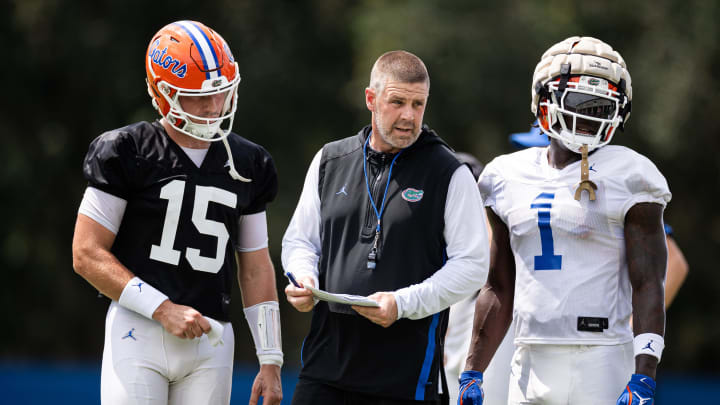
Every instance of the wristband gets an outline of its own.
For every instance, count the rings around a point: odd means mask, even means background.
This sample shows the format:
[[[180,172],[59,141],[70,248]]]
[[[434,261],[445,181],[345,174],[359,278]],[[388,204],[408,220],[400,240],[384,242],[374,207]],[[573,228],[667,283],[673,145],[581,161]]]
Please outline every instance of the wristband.
[[[646,354],[657,358],[659,363],[661,358],[662,352],[665,346],[663,337],[653,333],[643,333],[634,337],[633,341],[634,351],[634,356],[637,356],[641,354]]]
[[[244,309],[245,316],[251,331],[256,350],[257,357],[261,365],[270,364],[282,366],[283,362],[283,357],[281,337],[281,330],[279,309],[279,305],[277,301],[266,301]]]
[[[144,316],[149,319],[153,319],[152,316],[161,303],[168,299],[168,296],[159,291],[138,277],[134,277],[125,286],[118,301],[120,305],[137,313]]]

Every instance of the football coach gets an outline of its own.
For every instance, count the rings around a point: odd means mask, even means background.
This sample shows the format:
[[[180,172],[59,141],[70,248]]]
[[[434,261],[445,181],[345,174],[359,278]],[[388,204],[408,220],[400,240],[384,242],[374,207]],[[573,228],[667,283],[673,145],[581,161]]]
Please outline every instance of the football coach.
[[[297,285],[289,284],[285,290],[288,301],[300,312],[313,311],[311,326],[302,348],[302,368],[292,401],[294,405],[317,404],[447,404],[447,389],[443,369],[443,343],[447,325],[448,307],[481,287],[487,277],[489,250],[482,201],[470,169],[457,160],[451,149],[434,131],[422,123],[429,95],[430,79],[424,63],[416,56],[406,51],[392,51],[381,55],[372,68],[369,87],[365,89],[365,103],[371,114],[371,123],[354,135],[325,145],[314,157],[309,167],[299,201],[282,243],[282,265],[296,276]],[[316,300],[306,286],[312,286],[333,293],[367,296],[378,303],[378,307],[356,306]]]

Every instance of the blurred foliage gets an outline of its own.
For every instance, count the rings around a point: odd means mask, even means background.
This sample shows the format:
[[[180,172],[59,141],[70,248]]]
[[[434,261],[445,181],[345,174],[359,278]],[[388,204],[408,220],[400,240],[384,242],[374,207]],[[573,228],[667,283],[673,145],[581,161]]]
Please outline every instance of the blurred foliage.
[[[328,141],[351,135],[370,120],[362,98],[373,61],[384,51],[403,48],[423,58],[432,76],[431,96],[425,120],[456,149],[471,152],[484,161],[510,151],[507,134],[526,130],[533,119],[529,110],[531,74],[543,51],[571,34],[595,36],[611,44],[626,60],[634,82],[633,115],[625,133],[618,134],[613,142],[631,147],[651,158],[668,179],[674,198],[665,213],[690,264],[690,275],[668,315],[667,346],[661,369],[685,372],[717,372],[720,306],[715,296],[720,274],[714,271],[720,249],[720,214],[713,208],[720,167],[719,120],[713,118],[720,109],[720,47],[720,3],[683,0],[580,2],[566,0],[446,1],[268,1],[226,0],[207,3],[179,0],[173,2],[109,1],[14,0],[0,4],[0,40],[6,44],[6,94],[0,114],[2,211],[7,213],[0,239],[0,265],[4,271],[0,292],[0,313],[11,330],[0,337],[0,358],[100,359],[106,301],[98,299],[93,288],[73,272],[70,252],[75,216],[85,186],[80,166],[90,141],[105,130],[156,117],[145,90],[143,56],[150,38],[161,26],[178,19],[196,19],[213,27],[227,39],[239,64],[242,78],[235,132],[265,146],[274,156],[280,175],[280,194],[269,210],[271,252],[277,268],[287,365],[299,366],[299,348],[309,325],[309,316],[290,309],[283,297],[284,280],[280,271],[280,241],[298,199],[307,166],[315,152]],[[237,361],[254,362],[254,352],[240,308],[234,313]]]

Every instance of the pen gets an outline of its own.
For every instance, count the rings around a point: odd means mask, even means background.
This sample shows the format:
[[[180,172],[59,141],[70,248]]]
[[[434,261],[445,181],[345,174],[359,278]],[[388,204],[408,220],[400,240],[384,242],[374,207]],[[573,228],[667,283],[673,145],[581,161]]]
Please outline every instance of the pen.
[[[303,288],[296,280],[294,276],[291,272],[290,273],[289,271],[285,273],[286,276],[292,284],[298,288]]]

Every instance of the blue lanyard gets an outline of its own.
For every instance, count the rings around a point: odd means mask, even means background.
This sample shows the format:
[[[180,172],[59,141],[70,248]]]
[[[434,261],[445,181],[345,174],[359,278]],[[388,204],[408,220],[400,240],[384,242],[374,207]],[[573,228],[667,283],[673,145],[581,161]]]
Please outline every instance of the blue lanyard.
[[[371,131],[363,146],[363,167],[368,194],[377,219],[376,231],[373,246],[368,256],[367,268],[371,270],[376,268],[377,249],[380,235],[381,225],[381,218],[385,207],[385,203],[392,173],[392,170],[396,160],[404,150],[403,149],[395,156],[391,162],[387,181],[382,200],[379,212],[373,198],[369,183],[367,172],[367,154],[366,149],[371,136],[373,135]]]
[[[386,185],[381,204],[379,212],[374,200],[370,189],[368,176],[367,173],[367,152],[366,154],[367,145],[372,135],[372,130],[366,140],[363,147],[363,153],[364,157],[363,162],[363,166],[366,184],[371,203],[372,206],[376,215],[377,220],[376,232],[380,232],[381,222],[381,217],[384,210],[387,193],[391,179],[392,171],[395,162],[404,150],[403,148],[393,159],[390,165],[389,173]]]

